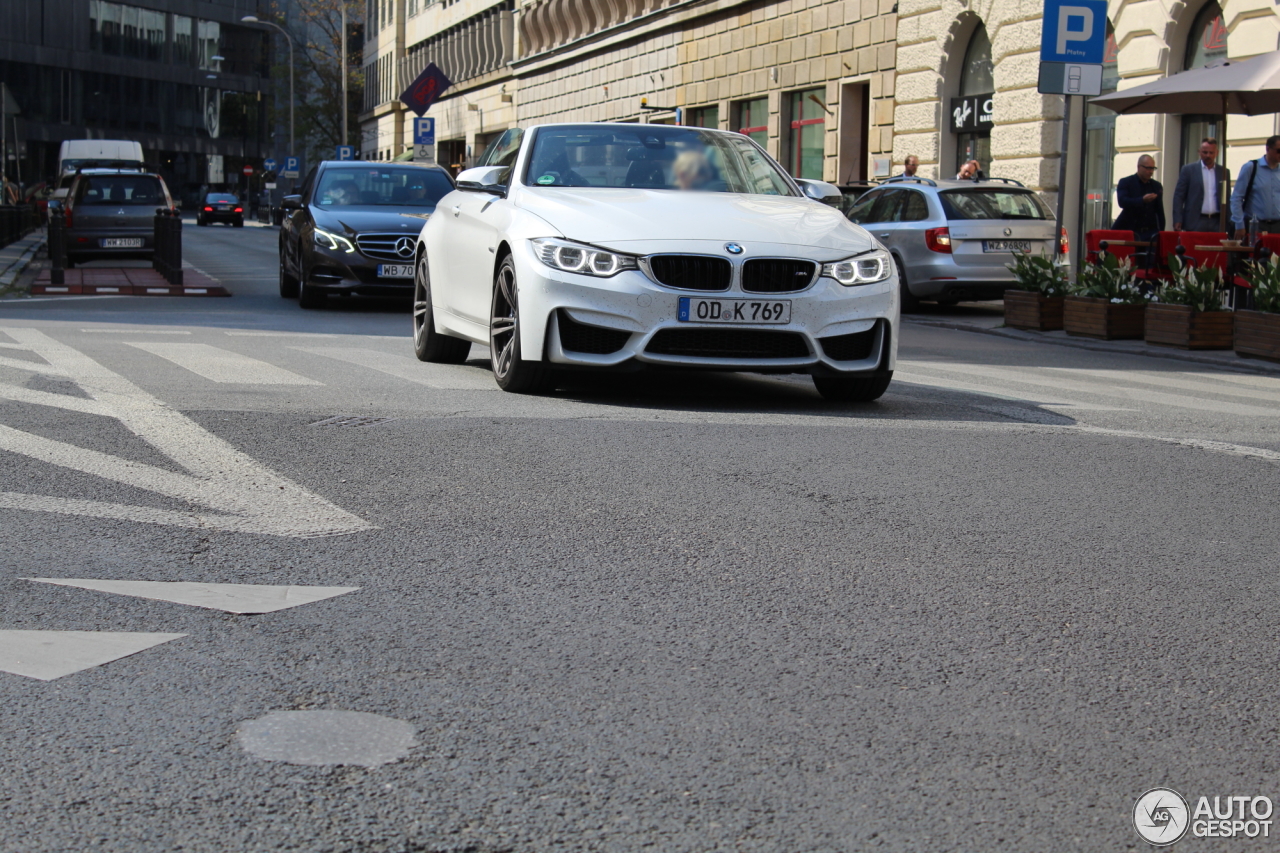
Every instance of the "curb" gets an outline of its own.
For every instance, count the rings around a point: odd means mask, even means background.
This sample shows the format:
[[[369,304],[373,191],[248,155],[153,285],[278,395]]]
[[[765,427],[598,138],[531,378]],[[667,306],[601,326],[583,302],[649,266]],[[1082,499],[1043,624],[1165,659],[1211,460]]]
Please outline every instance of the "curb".
[[[955,321],[923,319],[905,316],[901,320],[911,324],[992,335],[1015,340],[1075,348],[1099,352],[1107,352],[1128,355],[1147,356],[1208,365],[1224,369],[1280,377],[1280,365],[1253,359],[1245,359],[1235,355],[1236,362],[1192,352],[1142,344],[1136,347],[1115,346],[1103,341],[1069,338],[1051,338],[1039,333],[1011,329],[1004,327],[987,328]]]
[[[13,244],[6,248],[6,254],[15,247],[19,247],[17,256],[11,260],[0,274],[0,291],[8,289],[26,269],[39,250],[44,246],[45,240],[43,233],[36,232]],[[0,264],[4,263],[6,259],[0,257]]]

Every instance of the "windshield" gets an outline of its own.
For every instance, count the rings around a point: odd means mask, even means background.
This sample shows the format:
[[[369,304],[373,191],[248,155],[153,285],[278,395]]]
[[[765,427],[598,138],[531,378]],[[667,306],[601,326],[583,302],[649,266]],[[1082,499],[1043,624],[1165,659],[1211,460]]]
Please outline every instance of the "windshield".
[[[947,219],[952,220],[976,220],[1011,219],[1044,220],[1054,218],[1047,204],[1033,192],[991,188],[991,189],[956,190],[939,193]]]
[[[86,205],[102,204],[121,205],[148,205],[153,206],[166,203],[159,180],[150,176],[105,175],[84,178],[77,193],[76,203]]]
[[[356,205],[434,207],[440,198],[452,190],[452,184],[443,172],[434,169],[404,168],[351,167],[325,170],[312,202],[326,207]]]
[[[529,186],[634,188],[775,195],[795,195],[785,177],[758,147],[744,136],[692,128],[636,124],[635,129],[590,125],[546,127],[538,130],[524,183]]]

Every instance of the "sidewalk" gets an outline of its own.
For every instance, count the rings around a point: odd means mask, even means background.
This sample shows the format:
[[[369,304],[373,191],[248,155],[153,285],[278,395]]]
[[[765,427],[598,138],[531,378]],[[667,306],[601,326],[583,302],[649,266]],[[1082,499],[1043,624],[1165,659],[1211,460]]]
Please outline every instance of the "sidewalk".
[[[905,323],[989,334],[1016,340],[1069,347],[1101,352],[1148,356],[1201,364],[1219,368],[1268,375],[1280,376],[1280,364],[1259,359],[1243,358],[1230,351],[1207,350],[1191,351],[1151,345],[1139,340],[1123,340],[1109,341],[1069,336],[1063,331],[1042,332],[1026,331],[1004,327],[1003,316],[992,313],[972,316],[951,316],[903,315],[902,319]]]
[[[30,263],[39,249],[45,244],[45,229],[37,229],[22,239],[0,249],[0,295],[8,290]]]

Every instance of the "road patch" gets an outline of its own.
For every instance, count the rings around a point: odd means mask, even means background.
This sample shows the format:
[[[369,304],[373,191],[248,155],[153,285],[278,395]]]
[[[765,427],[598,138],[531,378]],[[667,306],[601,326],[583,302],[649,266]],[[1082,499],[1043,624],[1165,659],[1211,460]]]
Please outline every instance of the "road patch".
[[[416,743],[416,732],[410,724],[392,718],[363,712],[314,710],[310,711],[276,711],[241,725],[237,733],[241,745],[249,754],[264,760],[311,766],[336,765],[352,765],[375,767],[404,758]]]

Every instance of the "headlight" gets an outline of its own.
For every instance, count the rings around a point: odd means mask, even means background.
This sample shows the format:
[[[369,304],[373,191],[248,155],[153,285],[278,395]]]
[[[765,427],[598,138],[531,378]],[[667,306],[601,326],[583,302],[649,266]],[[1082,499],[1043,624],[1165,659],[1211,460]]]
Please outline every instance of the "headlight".
[[[610,252],[590,246],[553,238],[539,238],[532,241],[537,256],[545,264],[557,270],[601,277],[608,277],[624,270],[639,269],[635,257]]]
[[[351,253],[355,252],[355,246],[345,237],[316,228],[313,232],[313,239],[315,244],[327,249],[347,253]]]
[[[873,283],[887,279],[890,273],[892,261],[887,252],[877,250],[851,258],[823,265],[822,275],[835,280],[842,285],[851,286]]]

